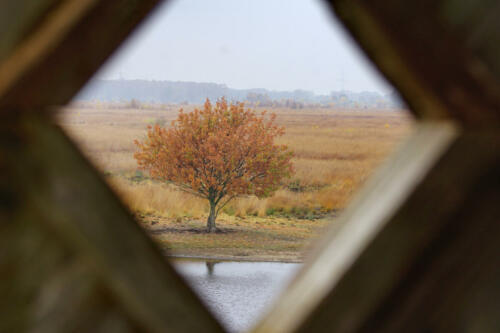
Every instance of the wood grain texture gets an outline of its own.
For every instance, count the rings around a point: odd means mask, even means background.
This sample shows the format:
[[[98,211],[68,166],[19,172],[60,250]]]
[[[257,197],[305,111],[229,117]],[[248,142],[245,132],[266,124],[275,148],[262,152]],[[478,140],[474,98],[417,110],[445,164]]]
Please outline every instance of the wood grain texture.
[[[256,332],[402,332],[477,332],[497,332],[500,328],[500,322],[494,313],[500,304],[500,268],[497,259],[500,255],[500,243],[498,243],[500,211],[498,200],[500,196],[500,133],[494,128],[488,131],[474,131],[461,133],[444,151],[443,155],[435,154],[430,165],[421,154],[432,149],[431,141],[440,139],[424,132],[417,133],[369,185],[343,216],[346,224],[339,234],[327,236],[315,255],[301,272],[272,312]],[[391,205],[383,215],[378,214],[388,201]],[[415,168],[424,174],[412,173],[406,168]],[[428,142],[422,146],[417,141]],[[398,192],[390,187],[400,187]]]
[[[37,1],[29,0],[20,0],[16,1],[4,1],[0,2],[0,61],[5,60],[13,51],[20,42],[29,35],[32,30],[36,27],[38,21],[42,19],[52,6],[56,5],[61,0],[41,0]]]
[[[76,316],[81,320],[95,311],[87,302],[93,302],[104,311],[103,315],[116,308],[122,323],[130,323],[141,331],[162,332],[168,330],[188,332],[220,332],[222,329],[142,230],[135,222],[93,169],[58,128],[48,124],[47,120],[34,116],[22,116],[8,119],[4,118],[0,128],[1,193],[2,203],[0,210],[1,226],[10,232],[2,232],[2,260],[0,267],[9,278],[8,287],[15,305],[2,303],[1,314],[9,309],[22,316],[7,327],[32,324],[31,328],[45,327],[34,325],[54,311],[68,321],[83,308],[87,310]],[[52,285],[55,292],[53,298],[40,296]],[[101,324],[99,316],[94,319],[96,328]],[[50,311],[46,310],[46,302],[52,303]],[[76,265],[74,270],[82,273],[73,273],[71,265]],[[19,242],[18,246],[11,246],[13,242]],[[29,260],[34,260],[34,265],[29,264]],[[41,312],[49,312],[41,317]]]
[[[386,77],[400,92],[414,113],[421,118],[453,118],[466,127],[487,127],[494,123],[500,125],[500,76],[497,69],[500,65],[497,20],[490,19],[488,14],[488,24],[481,20],[467,20],[478,13],[461,7],[467,2],[444,0],[439,1],[427,0],[421,1],[333,0],[328,2],[367,54]],[[473,6],[489,12],[496,18],[499,11],[498,1],[483,0],[474,2]]]
[[[40,10],[36,20],[32,18],[36,24],[25,37],[14,46],[9,44],[11,50],[0,65],[0,112],[8,112],[8,110],[47,110],[44,106],[64,105],[73,97],[128,35],[155,6],[159,0],[105,0],[101,1],[91,0],[67,0],[58,2],[47,10]]]
[[[389,162],[342,217],[348,222],[339,234],[331,232],[268,317],[255,329],[259,332],[313,331],[318,332],[423,332],[499,332],[500,326],[496,309],[500,308],[499,227],[500,171],[500,57],[497,1],[461,1],[331,0],[330,4],[374,63],[399,90],[420,119],[454,119],[457,126],[423,125],[403,150]],[[0,293],[0,332],[36,331],[41,332],[94,331],[117,332],[148,331],[216,332],[222,329],[148,239],[97,174],[59,129],[49,124],[49,106],[66,104],[155,5],[157,0],[49,0],[37,1],[17,0],[0,3],[0,182]],[[14,20],[4,10],[19,14]]]

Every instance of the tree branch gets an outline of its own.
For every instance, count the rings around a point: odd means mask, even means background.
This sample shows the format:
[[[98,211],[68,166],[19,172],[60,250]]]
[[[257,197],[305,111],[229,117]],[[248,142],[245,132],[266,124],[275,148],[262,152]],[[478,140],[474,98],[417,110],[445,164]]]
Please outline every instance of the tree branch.
[[[221,209],[223,209],[227,204],[228,203],[233,199],[238,196],[236,195],[232,195],[234,196],[231,196],[216,209],[216,213],[215,216],[217,217]]]

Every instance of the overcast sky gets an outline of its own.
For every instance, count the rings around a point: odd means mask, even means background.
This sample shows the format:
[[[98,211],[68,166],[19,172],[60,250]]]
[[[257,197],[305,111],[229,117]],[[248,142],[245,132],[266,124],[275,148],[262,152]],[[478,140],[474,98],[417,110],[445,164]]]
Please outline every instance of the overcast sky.
[[[112,79],[143,79],[224,83],[233,88],[266,88],[272,90],[291,90],[300,89],[311,90],[317,93],[328,93],[333,90],[374,91],[385,93],[391,90],[375,69],[368,62],[320,0],[171,0],[161,6],[150,18],[121,48],[97,75],[101,78]]]

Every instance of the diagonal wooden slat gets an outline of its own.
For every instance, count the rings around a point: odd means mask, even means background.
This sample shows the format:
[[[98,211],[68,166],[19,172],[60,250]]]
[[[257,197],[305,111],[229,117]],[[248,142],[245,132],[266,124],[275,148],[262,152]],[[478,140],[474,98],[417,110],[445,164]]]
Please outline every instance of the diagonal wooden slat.
[[[370,57],[401,92],[415,113],[421,118],[453,118],[464,131],[449,126],[424,125],[357,200],[343,218],[349,222],[339,235],[330,234],[270,315],[258,326],[257,331],[419,331],[498,331],[500,327],[494,309],[499,308],[499,269],[494,260],[500,253],[498,244],[499,152],[499,33],[494,18],[499,9],[495,1],[480,0],[471,11],[469,4],[456,0],[399,2],[395,1],[332,0],[335,10]],[[96,331],[217,331],[222,330],[156,250],[108,189],[60,131],[49,125],[46,119],[25,115],[67,102],[155,4],[153,0],[138,1],[53,0],[31,1],[23,0],[16,6],[4,1],[0,6],[21,14],[11,30],[0,33],[0,130],[0,215],[4,249],[0,254],[0,270],[14,290],[2,289],[2,331],[17,331],[37,327],[48,332],[73,330]],[[49,318],[61,310],[64,316],[60,326]],[[85,315],[97,326],[86,326]],[[67,290],[76,285],[72,297]],[[18,114],[20,118],[9,118],[8,114]],[[477,19],[487,12],[485,20]],[[113,233],[121,232],[110,241]]]
[[[0,184],[2,225],[31,225],[25,228],[2,234],[0,238],[8,236],[20,240],[33,229],[31,236],[25,238],[26,246],[19,249],[21,254],[28,252],[35,235],[44,234],[45,242],[52,243],[52,251],[57,261],[46,256],[46,251],[41,251],[39,256],[58,267],[64,267],[64,262],[76,262],[88,278],[81,283],[94,281],[100,288],[86,287],[93,303],[100,304],[104,301],[120,309],[119,321],[131,323],[142,331],[153,332],[162,332],[166,330],[192,332],[222,332],[222,329],[180,277],[166,261],[160,252],[126,211],[94,170],[59,129],[48,124],[47,120],[36,116],[20,116],[13,119],[4,118],[0,128],[0,156],[2,176]],[[64,275],[55,268],[44,275],[39,265],[35,275],[9,279],[9,288],[21,294],[28,284],[32,292],[26,296],[26,301],[15,305],[13,312],[23,314],[20,324],[28,325],[37,321],[33,318],[44,306],[35,302],[52,279]],[[65,293],[51,295],[53,306],[66,301]],[[66,311],[77,312],[84,305],[68,303]],[[2,256],[13,257],[12,249],[3,247],[1,251]],[[81,284],[74,284],[75,294],[68,293],[69,297],[76,297]],[[0,264],[0,270],[9,268],[3,260]],[[9,274],[26,268],[15,266]],[[19,326],[9,331],[21,331]],[[102,323],[97,319],[94,328]],[[85,318],[85,312],[81,310],[80,316]],[[0,244],[10,244],[3,239]]]
[[[481,312],[500,307],[500,285],[491,281],[500,281],[500,268],[496,259],[500,253],[500,244],[495,240],[500,233],[498,200],[500,196],[500,136],[496,128],[486,131],[459,133],[450,126],[422,125],[420,129],[374,178],[343,215],[344,227],[338,234],[334,231],[325,237],[324,242],[306,264],[270,314],[255,331],[260,332],[356,332],[363,331],[400,332],[404,330],[419,332],[458,332],[463,327],[482,327],[484,332],[497,332],[500,328],[500,321],[491,314],[482,317]]]
[[[500,53],[497,24],[484,24],[482,19],[466,20],[475,16],[477,10],[481,13],[488,12],[494,17],[498,17],[500,9],[497,1],[482,0],[466,5],[464,1],[450,0],[397,1],[361,0],[333,0],[328,2],[359,43],[366,53],[400,92],[414,113],[421,118],[455,118],[467,127],[477,127],[488,126],[493,123],[500,124],[500,71],[490,70],[500,68],[499,60]],[[471,35],[478,31],[475,43],[471,44]]]
[[[500,62],[493,56],[499,49],[493,45],[500,33],[494,30],[495,24],[467,19],[476,12],[457,9],[464,2],[454,1],[397,2],[393,1],[339,1],[331,1],[337,13],[374,62],[400,90],[415,113],[422,118],[454,118],[459,129],[455,138],[446,127],[428,132],[421,124],[416,135],[371,183],[343,216],[345,227],[338,235],[332,230],[268,317],[256,328],[257,332],[312,331],[316,332],[399,331],[468,331],[495,332],[500,329],[500,322],[494,312],[500,303],[500,270],[494,259],[500,255],[500,248],[495,240],[500,234],[498,201],[500,189],[499,79],[494,70]],[[474,5],[475,10],[497,12],[499,8],[495,2],[481,1]],[[478,39],[471,48],[471,34]],[[434,154],[436,145],[446,149]],[[465,30],[461,32],[457,28],[461,23]]]
[[[116,331],[151,331],[162,332],[166,329],[177,331],[223,331],[220,326],[152,244],[78,151],[60,131],[49,124],[47,106],[67,102],[158,1],[92,1],[47,1],[36,4],[32,1],[9,7],[8,1],[0,4],[1,9],[12,9],[11,14],[18,13],[15,29],[3,33],[0,58],[0,127],[2,136],[0,140],[0,219],[6,231],[3,236],[25,241],[21,247],[4,247],[0,270],[10,275],[8,297],[0,304],[5,315],[0,331],[22,331],[26,329],[49,332],[75,330],[96,331],[106,328]],[[39,249],[40,265],[18,265],[13,258],[34,259]],[[75,280],[74,274],[64,274],[64,265],[72,265],[88,278]],[[58,287],[70,284],[75,292],[67,300],[69,293]],[[58,312],[66,318],[51,320]],[[43,112],[43,118],[29,115]],[[85,324],[79,318],[93,320]]]
[[[3,61],[21,41],[25,37],[29,34],[30,30],[35,26],[37,22],[50,7],[57,3],[57,0],[42,0],[38,1],[28,0],[21,0],[17,1],[0,1],[0,61]]]
[[[27,4],[23,7],[32,10],[27,13],[20,7],[16,7],[21,19],[16,29],[12,28],[12,37],[0,42],[0,59],[4,59],[0,64],[0,110],[17,109],[40,109],[45,111],[45,106],[66,104],[79,90],[112,53],[159,1],[155,0],[123,0],[119,1],[107,0],[100,1],[94,0],[45,0],[37,6],[32,5],[35,1],[22,1]],[[8,10],[11,0],[0,4],[0,10]],[[12,44],[11,39],[17,42]],[[9,34],[4,33],[8,38]]]

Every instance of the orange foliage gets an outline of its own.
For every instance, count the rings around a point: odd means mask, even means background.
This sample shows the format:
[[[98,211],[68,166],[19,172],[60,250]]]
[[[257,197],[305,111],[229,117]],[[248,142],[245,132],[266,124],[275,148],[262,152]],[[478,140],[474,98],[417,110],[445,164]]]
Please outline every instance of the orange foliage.
[[[255,195],[260,198],[269,196],[277,190],[283,178],[289,178],[293,171],[291,160],[293,155],[285,145],[274,144],[274,138],[284,135],[284,128],[275,125],[275,114],[267,118],[265,111],[258,115],[252,109],[245,109],[243,103],[229,103],[223,98],[213,106],[207,98],[203,109],[197,109],[189,113],[184,113],[182,109],[170,128],[163,128],[157,125],[149,128],[146,139],[142,142],[134,141],[139,149],[134,155],[141,169],[149,171],[152,177],[173,183],[182,189],[208,200],[210,204],[210,215],[207,222],[208,231],[215,231],[215,219],[222,208],[233,198],[240,195]]]

